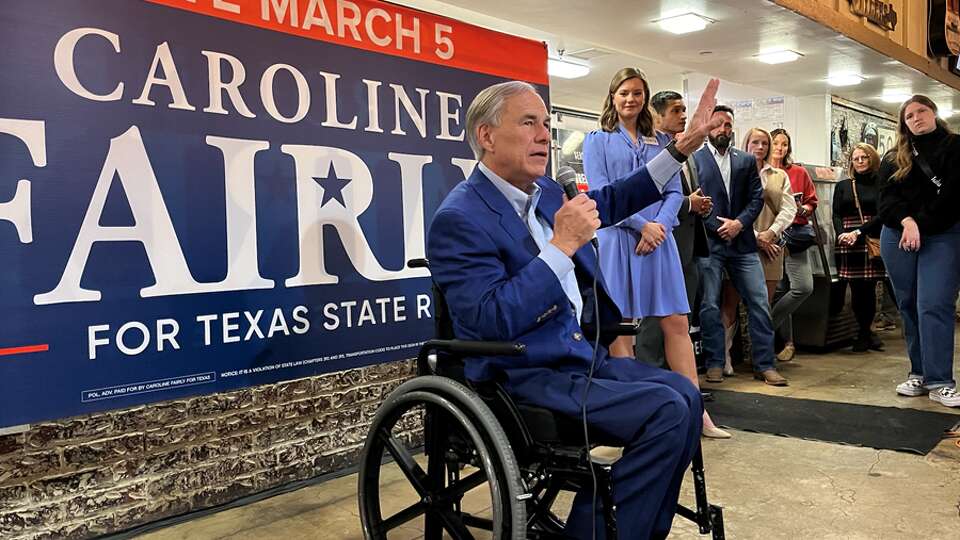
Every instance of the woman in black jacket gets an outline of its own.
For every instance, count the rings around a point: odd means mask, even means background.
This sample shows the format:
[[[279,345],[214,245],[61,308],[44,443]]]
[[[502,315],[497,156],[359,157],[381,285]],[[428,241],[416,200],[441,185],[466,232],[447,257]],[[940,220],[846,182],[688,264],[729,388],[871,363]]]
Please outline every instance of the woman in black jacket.
[[[839,233],[837,240],[837,250],[838,274],[844,285],[849,284],[851,291],[851,304],[859,329],[858,337],[853,346],[854,352],[864,352],[870,349],[882,351],[884,346],[878,336],[870,330],[876,310],[876,283],[887,276],[882,261],[879,257],[871,258],[867,248],[867,238],[879,239],[882,225],[877,209],[880,186],[879,176],[880,158],[874,147],[866,143],[858,143],[853,148],[850,155],[849,178],[842,180],[836,185],[833,196],[833,218],[835,230]]]
[[[911,368],[907,380],[897,386],[897,393],[908,396],[929,395],[930,399],[952,407],[960,406],[953,371],[955,302],[960,286],[960,212],[955,208],[960,190],[960,138],[950,132],[945,123],[936,116],[937,107],[927,96],[915,95],[906,101],[900,108],[895,160],[884,160],[880,174],[882,178],[889,178],[881,192],[880,211],[883,226],[881,237],[881,253],[892,283],[903,322]]]

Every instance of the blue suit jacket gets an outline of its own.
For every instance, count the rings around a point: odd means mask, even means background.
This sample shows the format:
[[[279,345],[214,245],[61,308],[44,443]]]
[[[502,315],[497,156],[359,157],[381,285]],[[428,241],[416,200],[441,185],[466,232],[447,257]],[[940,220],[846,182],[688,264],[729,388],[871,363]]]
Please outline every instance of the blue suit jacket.
[[[763,207],[763,189],[756,165],[756,159],[751,155],[734,148],[729,148],[731,167],[730,194],[726,192],[718,165],[709,147],[705,145],[692,156],[696,163],[700,185],[702,192],[713,199],[713,210],[704,223],[710,241],[726,244],[730,249],[740,253],[757,252],[756,238],[752,228]],[[742,231],[728,245],[716,232],[721,224],[717,217],[737,219],[744,225]]]
[[[467,359],[466,376],[473,380],[487,380],[503,373],[516,384],[528,370],[557,369],[587,369],[594,350],[583,334],[573,308],[555,274],[538,255],[540,251],[525,224],[507,200],[478,168],[468,178],[453,189],[436,212],[428,235],[427,252],[433,278],[445,296],[458,339],[516,341],[527,345],[523,357],[489,357]],[[661,193],[642,166],[625,179],[587,193],[596,201],[603,226],[613,225],[662,198]],[[586,244],[574,256],[575,270],[584,303],[584,323],[593,321],[593,279],[597,280],[601,325],[619,322],[622,315],[606,293],[592,246]],[[543,189],[536,212],[552,226],[555,213],[562,204],[562,188],[544,176],[535,182]]]

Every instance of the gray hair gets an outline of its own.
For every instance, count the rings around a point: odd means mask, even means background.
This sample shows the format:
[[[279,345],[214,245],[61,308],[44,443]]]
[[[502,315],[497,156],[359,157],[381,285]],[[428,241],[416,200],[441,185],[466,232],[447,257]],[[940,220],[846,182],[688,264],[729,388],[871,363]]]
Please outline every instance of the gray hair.
[[[468,109],[466,119],[466,130],[467,140],[477,160],[483,160],[484,150],[477,137],[477,130],[481,125],[500,126],[502,111],[506,100],[514,96],[528,91],[536,94],[536,89],[531,84],[520,81],[509,81],[490,86],[482,90],[474,99]]]

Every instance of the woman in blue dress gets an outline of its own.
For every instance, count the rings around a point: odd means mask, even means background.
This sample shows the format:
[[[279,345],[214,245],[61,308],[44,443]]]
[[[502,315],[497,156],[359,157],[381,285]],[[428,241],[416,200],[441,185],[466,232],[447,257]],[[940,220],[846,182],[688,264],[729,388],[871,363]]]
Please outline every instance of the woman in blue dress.
[[[684,199],[679,174],[671,179],[663,192],[663,200],[647,207],[617,225],[598,230],[600,268],[610,295],[626,319],[658,317],[664,337],[664,354],[670,369],[685,376],[699,387],[693,347],[689,334],[687,315],[689,307],[678,249],[672,231],[678,224],[678,212]],[[671,139],[668,135],[655,131],[653,118],[649,107],[650,91],[643,72],[635,68],[623,68],[614,75],[604,101],[600,121],[602,129],[589,133],[584,142],[583,162],[586,179],[592,189],[598,188],[633,171],[661,152]],[[615,357],[634,357],[634,336],[620,336],[609,346],[609,353]],[[705,413],[704,433],[719,431]]]

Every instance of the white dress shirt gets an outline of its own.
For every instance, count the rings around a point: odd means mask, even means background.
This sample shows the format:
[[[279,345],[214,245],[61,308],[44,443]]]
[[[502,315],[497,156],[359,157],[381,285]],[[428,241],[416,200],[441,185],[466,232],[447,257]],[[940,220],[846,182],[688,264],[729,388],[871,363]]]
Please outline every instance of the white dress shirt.
[[[730,148],[728,147],[725,152],[721,154],[708,140],[707,145],[711,152],[715,160],[720,171],[728,199],[729,200],[731,193],[730,189],[731,175],[731,167]]]

